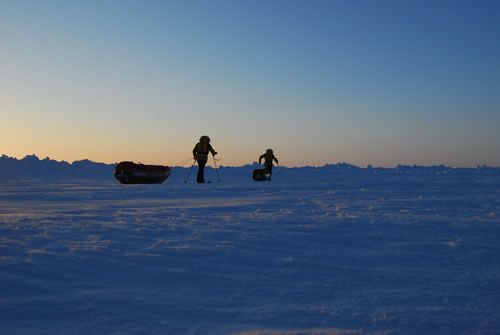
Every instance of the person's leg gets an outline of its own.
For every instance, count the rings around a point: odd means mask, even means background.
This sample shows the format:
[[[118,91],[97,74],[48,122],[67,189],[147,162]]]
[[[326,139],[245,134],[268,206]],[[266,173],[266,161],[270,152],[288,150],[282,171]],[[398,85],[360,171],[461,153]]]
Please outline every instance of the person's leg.
[[[204,183],[204,169],[206,162],[207,161],[202,160],[198,160],[198,168],[197,179],[197,183]]]
[[[269,180],[271,180],[272,172],[273,165],[271,164],[266,164],[265,167],[266,171],[270,176],[269,175]]]

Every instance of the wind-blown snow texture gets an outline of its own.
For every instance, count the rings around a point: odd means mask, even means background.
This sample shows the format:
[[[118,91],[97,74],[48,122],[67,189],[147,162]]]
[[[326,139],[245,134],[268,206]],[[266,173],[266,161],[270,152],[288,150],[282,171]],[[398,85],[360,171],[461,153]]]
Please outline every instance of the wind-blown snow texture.
[[[172,179],[161,185],[120,185],[115,180],[60,183],[15,181],[0,183],[0,334],[9,334],[390,334],[498,334],[500,330],[500,176],[332,176],[326,180],[308,182],[276,177],[272,183],[230,180],[206,185],[184,184],[181,177]]]

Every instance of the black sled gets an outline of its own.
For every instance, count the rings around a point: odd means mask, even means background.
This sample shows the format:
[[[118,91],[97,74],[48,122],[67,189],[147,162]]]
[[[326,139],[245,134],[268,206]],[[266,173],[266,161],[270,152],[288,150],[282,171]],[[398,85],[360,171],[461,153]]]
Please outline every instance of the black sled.
[[[270,181],[271,179],[271,174],[265,169],[254,169],[253,172],[252,177],[254,181]]]
[[[122,184],[158,184],[163,182],[170,176],[171,170],[169,166],[136,164],[132,162],[121,162],[115,167],[114,174],[115,178]]]

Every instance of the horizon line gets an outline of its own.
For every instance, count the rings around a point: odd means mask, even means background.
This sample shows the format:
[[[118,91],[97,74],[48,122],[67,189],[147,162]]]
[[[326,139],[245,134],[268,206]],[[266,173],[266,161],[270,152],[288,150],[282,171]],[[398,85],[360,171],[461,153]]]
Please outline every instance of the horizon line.
[[[279,165],[277,166],[291,169],[298,168],[321,168],[333,165],[343,165],[350,166],[361,169],[394,169],[400,167],[419,167],[423,168],[442,167],[453,169],[474,169],[487,168],[500,169],[500,166],[492,166],[485,164],[478,164],[474,167],[458,166],[449,166],[442,163],[430,165],[408,164],[398,164],[394,166],[376,166],[372,164],[368,164],[364,167],[347,162],[332,162],[321,165],[311,165],[293,166]],[[71,161],[54,159],[47,156],[45,158],[41,158],[36,154],[27,154],[22,157],[10,156],[2,153],[0,158],[5,158],[14,159],[20,161],[30,157],[35,157],[40,161],[47,160],[59,163],[67,163],[71,165],[76,162],[88,161],[96,164],[115,165],[120,162],[104,162],[94,161],[87,158]],[[219,165],[219,167],[230,168],[239,168],[247,166],[260,165],[255,160],[253,162],[241,165]],[[163,166],[176,167],[188,168],[190,165],[179,165],[173,164]],[[161,164],[145,164],[146,165],[163,165]],[[144,164],[140,160],[137,164]]]

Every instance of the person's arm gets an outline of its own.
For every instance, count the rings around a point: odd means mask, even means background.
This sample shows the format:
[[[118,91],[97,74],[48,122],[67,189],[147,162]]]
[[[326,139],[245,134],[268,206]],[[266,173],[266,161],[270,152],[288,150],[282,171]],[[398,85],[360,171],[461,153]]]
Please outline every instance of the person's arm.
[[[278,159],[273,155],[273,159],[276,163],[277,164],[279,165]]]
[[[264,157],[265,159],[265,154],[264,154],[260,156],[259,159],[259,164],[263,164],[261,162]]]
[[[209,150],[213,156],[217,155],[217,153],[209,143]]]
[[[196,156],[198,152],[198,144],[196,144],[193,150],[193,156],[195,160],[196,158]]]

